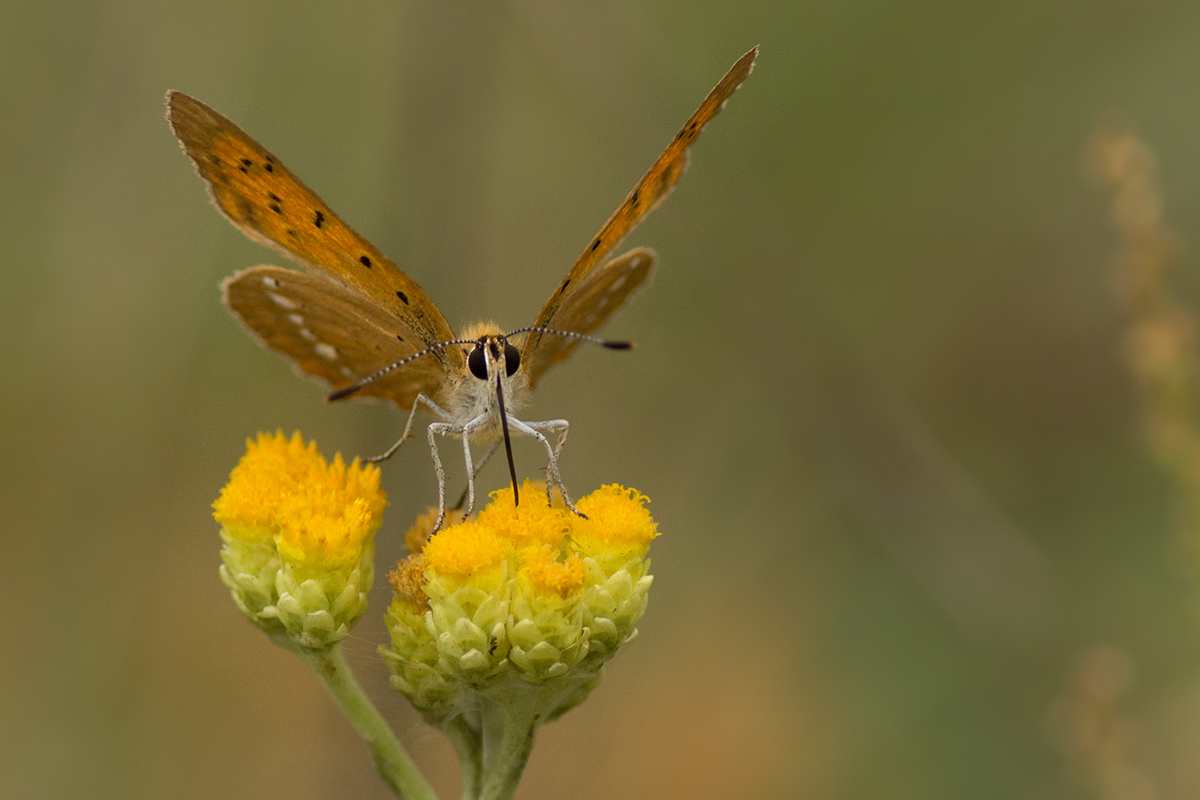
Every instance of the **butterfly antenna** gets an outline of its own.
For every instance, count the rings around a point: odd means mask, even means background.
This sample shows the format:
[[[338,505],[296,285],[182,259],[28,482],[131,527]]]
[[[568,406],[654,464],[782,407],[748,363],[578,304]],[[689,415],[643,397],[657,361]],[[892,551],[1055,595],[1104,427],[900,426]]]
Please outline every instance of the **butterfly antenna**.
[[[539,326],[534,326],[520,329],[509,332],[505,336],[512,336],[523,333],[538,332],[586,342],[610,349],[617,350],[629,350],[634,348],[635,344],[631,341],[613,340],[602,339],[578,332],[568,331]]]
[[[411,362],[449,346],[467,344],[476,344],[471,340],[451,340],[435,344],[398,361],[392,363],[352,385],[338,390],[327,396],[326,402],[334,402],[347,398],[363,388]]]

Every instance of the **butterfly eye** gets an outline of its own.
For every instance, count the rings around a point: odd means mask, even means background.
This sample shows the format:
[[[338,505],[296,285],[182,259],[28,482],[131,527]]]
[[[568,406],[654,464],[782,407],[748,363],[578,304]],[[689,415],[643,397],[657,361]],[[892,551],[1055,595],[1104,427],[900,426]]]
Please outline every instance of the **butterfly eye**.
[[[518,349],[510,343],[506,341],[505,346],[505,351],[504,355],[506,366],[506,373],[510,378],[519,369],[520,363],[520,355]]]
[[[487,380],[488,376],[485,352],[483,346],[476,346],[471,352],[468,358],[468,366],[471,373],[477,378],[481,380]]]

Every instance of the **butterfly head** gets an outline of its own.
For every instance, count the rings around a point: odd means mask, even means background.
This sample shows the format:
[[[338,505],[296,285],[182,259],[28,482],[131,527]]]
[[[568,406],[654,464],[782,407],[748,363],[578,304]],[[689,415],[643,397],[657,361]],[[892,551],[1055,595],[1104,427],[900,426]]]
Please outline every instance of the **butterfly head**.
[[[488,394],[493,397],[499,387],[507,394],[506,400],[519,404],[524,396],[527,382],[524,372],[519,344],[514,344],[503,330],[492,322],[469,325],[464,331],[460,340],[465,358],[465,369],[460,374],[458,383],[461,392],[481,399]]]
[[[488,381],[491,376],[502,374],[510,378],[520,369],[520,351],[503,335],[490,334],[478,338],[467,356],[467,367],[472,376],[481,381]]]

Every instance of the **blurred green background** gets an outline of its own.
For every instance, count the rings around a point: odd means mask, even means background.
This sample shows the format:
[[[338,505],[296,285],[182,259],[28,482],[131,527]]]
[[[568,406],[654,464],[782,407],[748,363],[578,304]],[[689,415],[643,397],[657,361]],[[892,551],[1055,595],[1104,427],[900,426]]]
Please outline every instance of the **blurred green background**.
[[[583,350],[544,381],[527,416],[573,421],[562,469],[576,496],[615,480],[647,492],[663,535],[654,546],[655,587],[639,640],[620,654],[591,700],[542,732],[519,797],[592,798],[1183,798],[1200,796],[1200,670],[1194,565],[1182,556],[1169,485],[1139,437],[1137,392],[1118,352],[1127,321],[1112,292],[1110,198],[1081,178],[1080,153],[1098,119],[1122,108],[1160,158],[1168,217],[1185,242],[1200,243],[1200,4],[1119,0],[1037,2],[561,3],[0,2],[0,330],[6,342],[0,405],[0,609],[0,795],[17,798],[387,797],[361,745],[307,669],[241,620],[217,576],[219,542],[209,505],[256,430],[299,429],[329,453],[377,454],[399,435],[404,417],[384,405],[325,405],[321,389],[254,344],[220,305],[217,282],[238,269],[283,259],[246,239],[217,214],[163,119],[165,90],[188,91],[242,125],[426,288],[455,326],[485,318],[510,328],[528,324],[576,255],[719,77],[752,44],[763,46],[756,71],[694,147],[691,169],[671,198],[626,243],[658,249],[657,279],[606,331],[639,342],[634,354]],[[453,752],[390,688],[376,655],[389,589],[381,579],[349,647],[360,676],[444,797],[458,793]],[[418,444],[384,468],[392,505],[378,540],[381,569],[401,555],[404,528],[436,496],[429,456]],[[1194,260],[1182,260],[1180,296],[1200,307]],[[516,459],[527,474],[544,463],[533,444],[520,441]],[[506,480],[497,463],[482,478],[488,489]]]

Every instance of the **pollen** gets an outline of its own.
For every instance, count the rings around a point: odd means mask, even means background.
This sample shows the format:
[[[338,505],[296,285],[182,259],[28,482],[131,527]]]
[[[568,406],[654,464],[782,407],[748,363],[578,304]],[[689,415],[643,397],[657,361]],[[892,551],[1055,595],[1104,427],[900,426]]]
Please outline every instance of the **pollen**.
[[[354,462],[347,466],[339,453],[331,464],[319,453],[315,441],[305,445],[298,431],[289,440],[279,431],[274,435],[260,433],[257,440],[247,442],[247,451],[233,471],[229,481],[214,504],[214,517],[234,535],[245,540],[274,539],[282,557],[295,564],[355,561],[378,528],[388,500],[379,485],[380,473],[376,466]]]
[[[583,585],[587,572],[586,565],[579,556],[573,554],[564,561],[560,562],[551,548],[546,546],[533,546],[525,549],[522,572],[528,579],[534,590],[543,595],[555,594],[564,599],[579,590]]]
[[[466,578],[481,572],[489,571],[504,561],[508,546],[492,527],[477,521],[468,520],[457,525],[442,529],[427,542],[422,552],[429,566],[440,575],[461,578]]]

